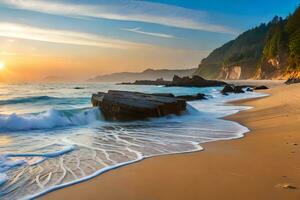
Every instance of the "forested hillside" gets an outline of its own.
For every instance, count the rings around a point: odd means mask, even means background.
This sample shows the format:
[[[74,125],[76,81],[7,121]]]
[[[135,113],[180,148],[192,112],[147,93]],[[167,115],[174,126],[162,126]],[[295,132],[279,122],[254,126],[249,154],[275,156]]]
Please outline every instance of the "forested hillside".
[[[266,24],[262,24],[254,28],[243,33],[235,39],[214,50],[207,58],[203,59],[198,69],[195,73],[206,78],[231,79],[247,79],[251,78],[260,79],[274,79],[287,78],[291,76],[300,76],[300,7],[298,7],[295,12],[285,19],[275,16],[272,21]]]

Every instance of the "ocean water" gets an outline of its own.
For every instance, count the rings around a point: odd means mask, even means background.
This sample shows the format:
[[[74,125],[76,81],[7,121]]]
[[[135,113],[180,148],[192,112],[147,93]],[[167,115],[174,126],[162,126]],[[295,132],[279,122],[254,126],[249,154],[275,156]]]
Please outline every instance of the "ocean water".
[[[202,88],[184,87],[138,86],[127,86],[123,85],[92,83],[78,84],[22,84],[0,85],[0,199],[29,199],[53,190],[86,180],[102,173],[110,169],[135,162],[151,156],[189,152],[202,150],[201,143],[238,138],[242,137],[249,129],[237,123],[221,119],[222,117],[250,108],[243,106],[233,106],[225,103],[232,100],[263,96],[263,94],[248,92],[244,94],[233,94],[226,96],[220,94],[221,87]],[[90,99],[92,94],[100,91],[104,92],[110,89],[136,91],[151,93],[160,92],[170,92],[177,95],[204,93],[210,96],[207,100],[189,102],[187,112],[180,116],[169,116],[162,118],[128,122],[108,122],[104,120],[99,109],[91,107]],[[82,87],[82,89],[74,89],[74,87]]]

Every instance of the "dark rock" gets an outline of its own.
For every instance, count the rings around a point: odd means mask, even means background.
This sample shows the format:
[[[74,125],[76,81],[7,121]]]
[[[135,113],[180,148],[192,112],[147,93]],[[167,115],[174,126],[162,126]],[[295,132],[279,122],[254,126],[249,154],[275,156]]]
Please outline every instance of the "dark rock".
[[[254,90],[261,90],[270,89],[266,86],[258,86],[254,87]]]
[[[234,93],[245,93],[245,91],[243,91],[243,87],[241,86],[235,86],[234,89]]]
[[[290,78],[284,83],[288,85],[291,84],[300,83],[300,78]]]
[[[176,98],[183,99],[187,101],[191,101],[200,100],[207,99],[205,95],[206,94],[199,93],[195,95],[184,95],[176,96]]]
[[[228,93],[233,93],[234,92],[234,88],[230,85],[226,85],[222,90],[221,93],[225,95]]]
[[[180,78],[179,76],[175,75],[172,81],[166,81],[162,79],[158,79],[154,81],[152,80],[138,80],[132,83],[122,83],[120,84],[144,85],[164,85],[170,87],[174,86],[183,87],[208,87],[223,86],[228,84],[222,81],[212,80],[207,80],[199,76],[193,76],[192,78],[188,77],[184,77]]]
[[[186,110],[186,101],[175,97],[171,97],[159,95],[134,92],[122,91],[117,91],[111,90],[107,93],[103,93],[93,94],[92,98],[92,102],[93,106],[97,106],[102,112],[105,118],[109,120],[137,120],[154,117],[160,117],[165,116],[171,114],[180,114]]]
[[[188,87],[208,87],[223,86],[228,84],[222,81],[212,80],[207,80],[199,76],[193,76],[192,78],[188,77],[184,77],[180,78],[180,77],[175,75],[172,82],[166,85],[167,86],[178,86],[183,87],[181,86]]]
[[[200,93],[193,95],[182,95],[176,96],[171,93],[154,93],[153,95],[161,96],[166,97],[173,97],[185,100],[186,101],[191,101],[200,100],[207,99],[205,94]]]
[[[160,96],[167,97],[174,97],[176,96],[171,93],[153,93],[152,95]]]
[[[84,89],[84,87],[74,87],[74,89]]]
[[[253,92],[253,88],[248,87],[246,90],[246,91],[251,92]]]
[[[284,184],[280,184],[279,186],[283,188],[284,189],[299,189],[297,187],[292,185],[288,183]]]
[[[242,86],[226,85],[221,92],[223,95],[227,95],[229,93],[245,93],[243,90],[243,86]]]

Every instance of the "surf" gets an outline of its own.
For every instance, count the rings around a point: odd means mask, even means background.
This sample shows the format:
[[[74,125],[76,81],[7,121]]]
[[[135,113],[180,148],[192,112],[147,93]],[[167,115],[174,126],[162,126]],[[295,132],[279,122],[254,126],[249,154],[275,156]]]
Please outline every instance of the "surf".
[[[85,125],[92,123],[98,120],[102,119],[99,109],[95,108],[83,108],[85,109],[62,110],[52,109],[42,112],[38,113],[20,114],[0,115],[0,132],[11,131],[24,131],[33,130],[48,129],[60,127],[76,126]]]

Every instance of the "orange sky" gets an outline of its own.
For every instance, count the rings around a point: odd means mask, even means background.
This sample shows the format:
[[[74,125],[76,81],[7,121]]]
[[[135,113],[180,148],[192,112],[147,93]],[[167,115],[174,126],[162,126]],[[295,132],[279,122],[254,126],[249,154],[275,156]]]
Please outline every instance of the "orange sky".
[[[0,61],[4,62],[6,66],[5,69],[0,71],[0,77],[2,82],[13,82],[40,81],[49,76],[57,76],[62,77],[66,80],[72,80],[83,81],[96,75],[124,71],[141,71],[147,68],[185,68],[196,67],[199,62],[201,57],[205,56],[209,52],[201,51],[197,51],[181,49],[175,49],[149,45],[145,45],[124,49],[105,48],[99,47],[93,47],[81,45],[75,45],[55,44],[47,42],[28,41],[19,39],[12,39],[2,38],[0,48]]]
[[[84,81],[98,75],[115,72],[130,71],[142,71],[148,68],[159,69],[163,68],[176,69],[197,67],[202,58],[206,57],[212,50],[233,39],[244,31],[256,26],[261,23],[270,21],[276,15],[285,17],[296,8],[298,0],[274,1],[266,2],[257,7],[253,0],[242,1],[228,0],[194,1],[176,1],[166,0],[146,1],[134,0],[130,1],[114,0],[92,1],[76,0],[57,0],[53,1],[47,0],[0,0],[0,63],[6,63],[5,69],[0,69],[0,82],[22,82],[41,81],[48,76],[57,76],[65,80]]]

